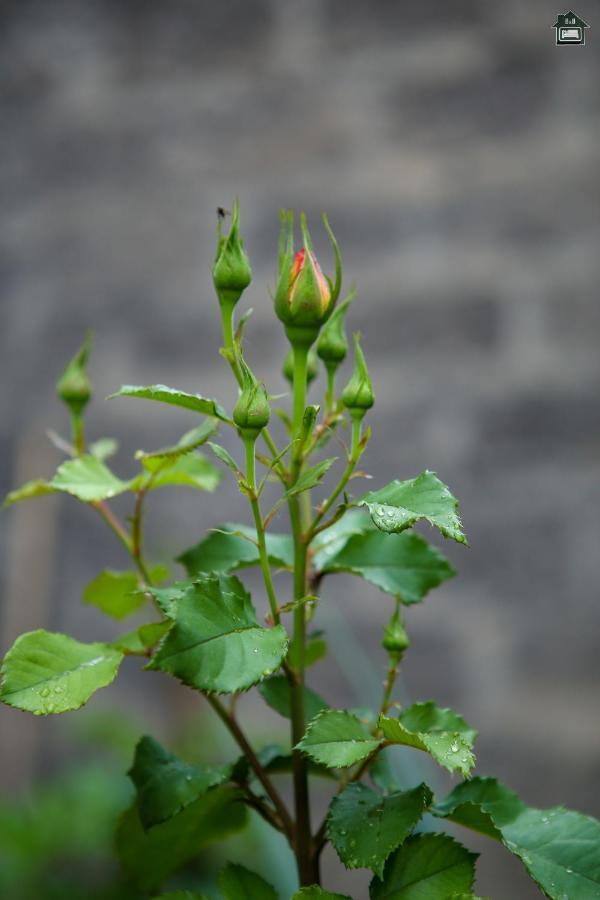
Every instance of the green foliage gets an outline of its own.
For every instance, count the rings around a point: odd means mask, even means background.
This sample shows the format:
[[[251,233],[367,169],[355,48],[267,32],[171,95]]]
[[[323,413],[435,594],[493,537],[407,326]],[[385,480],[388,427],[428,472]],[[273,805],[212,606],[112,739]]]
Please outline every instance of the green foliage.
[[[37,630],[20,636],[5,656],[1,667],[2,683],[0,687],[0,699],[8,705],[39,715],[55,714],[77,709],[86,703],[95,691],[110,684],[115,677],[122,659],[122,653],[108,644],[98,643],[83,644],[63,634]]]
[[[118,620],[126,618],[137,610],[145,601],[144,595],[139,589],[139,577],[134,571],[117,572],[112,570],[105,570],[90,582],[84,590],[82,599],[84,603],[94,605],[106,614]]]
[[[105,500],[119,495],[130,489],[130,482],[124,481],[115,476],[101,460],[91,455],[86,455],[63,462],[59,467],[50,484],[53,489],[67,493],[84,502],[95,502]]]
[[[156,451],[149,452],[138,450],[135,457],[142,460],[153,459],[173,459],[189,453],[205,443],[217,430],[218,426],[218,422],[212,418],[208,418],[200,425],[195,427],[184,434],[176,444],[167,446]]]
[[[123,385],[118,391],[111,395],[110,399],[117,397],[131,397],[150,400],[172,405],[205,415],[214,417],[230,423],[230,418],[217,401],[206,398],[199,394],[191,394],[159,384],[148,386]]]
[[[401,845],[417,824],[432,800],[432,794],[428,787],[422,784],[412,790],[381,796],[362,784],[351,784],[340,794],[334,798],[330,808],[327,825],[327,833],[343,864],[348,868],[367,867],[382,877],[384,864],[389,855]]]
[[[441,709],[430,701],[423,703],[418,703],[400,712],[398,718],[380,716],[379,725],[386,740],[418,749],[428,753],[442,766],[451,772],[459,771],[466,776],[475,764],[475,760],[472,749],[477,732],[469,728],[462,717],[448,708]]]
[[[270,885],[260,876],[241,865],[229,863],[219,875],[219,887],[223,896],[223,900],[279,900],[277,893],[274,888]]]
[[[347,895],[343,895],[327,891],[316,885],[312,885],[301,889],[293,895],[292,900],[351,900]]]
[[[467,543],[457,511],[458,507],[457,500],[433,472],[425,471],[415,478],[404,481],[393,481],[384,488],[364,495],[359,501],[360,505],[366,506],[376,527],[387,533],[399,533],[423,519],[441,532],[444,537],[450,538],[460,543]]]
[[[211,789],[228,781],[231,774],[231,766],[211,767],[198,767],[187,764],[174,755],[166,751],[159,743],[149,736],[142,737],[136,747],[134,762],[129,774],[136,788],[138,812],[141,824],[146,830],[173,817]]]
[[[338,458],[334,457],[323,460],[314,466],[308,469],[301,475],[293,486],[287,492],[287,496],[293,496],[316,487],[320,482],[326,473]]]
[[[600,897],[600,824],[597,820],[560,807],[544,810],[529,808],[512,792],[493,778],[476,778],[469,782],[459,785],[431,810],[435,814],[499,840],[522,861],[530,875],[548,897],[558,900],[568,896],[570,900],[593,900]]]
[[[56,492],[57,489],[47,482],[42,479],[35,479],[25,483],[20,487],[8,493],[4,499],[3,506],[7,507],[23,500],[33,499],[42,496]]]
[[[352,535],[337,554],[331,555],[321,569],[324,573],[349,572],[361,576],[384,591],[397,597],[405,604],[418,603],[433,588],[455,575],[455,571],[439,551],[414,532],[387,535],[375,530],[364,533]]]
[[[144,489],[149,490],[167,486],[185,486],[211,492],[215,490],[221,479],[221,472],[200,453],[189,450],[185,455],[149,456],[143,457],[142,462],[145,472],[138,476],[130,482],[130,490]]]
[[[212,531],[207,537],[180,555],[178,559],[184,566],[189,576],[193,576],[210,572],[221,572],[226,573],[250,566],[258,565],[260,561],[256,530],[244,525],[227,523]],[[290,535],[267,533],[266,544],[269,562],[275,567],[288,568],[293,567],[293,542]]]
[[[292,693],[288,679],[284,676],[272,676],[261,683],[258,688],[265,702],[282,716],[291,719],[292,715]],[[324,709],[328,708],[326,701],[318,693],[305,686],[304,691],[304,708],[307,719],[312,719]]]
[[[281,625],[270,628],[260,627],[249,595],[235,576],[209,575],[200,577],[185,590],[177,603],[174,624],[148,667],[173,674],[184,683],[199,690],[222,693],[230,693],[245,690],[278,668],[286,654],[288,642],[286,631]]]
[[[466,891],[470,894],[474,879],[476,854],[471,853],[447,835],[435,834],[421,834],[409,838],[397,852],[387,861],[382,878],[375,877],[370,886],[370,900],[448,900],[452,895]]]
[[[367,757],[378,748],[381,742],[371,734],[367,726],[351,713],[341,710],[324,710],[309,725],[305,735],[297,746],[312,759],[331,768],[351,766]]]

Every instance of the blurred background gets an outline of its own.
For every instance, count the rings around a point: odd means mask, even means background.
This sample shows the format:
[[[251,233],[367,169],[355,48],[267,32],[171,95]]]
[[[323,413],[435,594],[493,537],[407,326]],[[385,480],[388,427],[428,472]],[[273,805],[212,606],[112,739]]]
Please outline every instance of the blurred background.
[[[307,210],[323,264],[332,265],[318,216],[326,208],[342,249],[347,279],[359,287],[349,324],[361,330],[378,399],[370,419],[375,434],[364,463],[380,484],[433,468],[459,498],[471,549],[443,546],[460,574],[406,614],[413,645],[404,665],[403,695],[453,706],[479,729],[478,773],[495,774],[536,807],[563,804],[600,816],[599,632],[600,464],[599,146],[600,22],[596,3],[580,0],[575,11],[590,24],[586,47],[556,47],[552,27],[560,9],[545,1],[395,3],[390,0],[196,0],[4,0],[1,11],[0,486],[3,494],[30,477],[50,476],[62,458],[43,433],[69,427],[53,393],[56,378],[90,326],[95,332],[91,369],[97,393],[88,416],[90,437],[116,436],[122,444],[114,466],[123,477],[134,473],[133,451],[169,444],[195,422],[183,411],[126,400],[103,401],[120,383],[164,383],[232,402],[236,394],[220,354],[219,318],[211,282],[217,206],[241,199],[243,229],[255,278],[239,309],[255,308],[247,330],[247,357],[275,394],[287,388],[279,372],[286,345],[271,304],[280,205]],[[136,737],[144,731],[202,758],[216,757],[227,740],[199,697],[128,659],[117,684],[97,694],[83,713],[40,720],[0,708],[0,887],[7,898],[132,897],[108,863],[114,819],[130,800],[126,770]],[[19,633],[38,627],[66,631],[81,639],[114,637],[115,625],[79,602],[84,585],[103,568],[127,565],[120,548],[92,511],[60,495],[13,507],[1,516],[0,651],[4,652]],[[366,705],[380,696],[381,624],[391,611],[391,599],[358,579],[342,576],[325,584],[321,622],[331,633],[333,659],[315,668],[310,683],[338,705]],[[147,549],[155,561],[168,561],[221,521],[250,519],[228,476],[215,497],[172,488],[150,498]],[[483,853],[477,890],[500,900],[541,896],[508,853],[463,832],[459,839]],[[250,842],[234,842],[228,855],[266,873],[275,868],[282,892],[294,887],[291,859],[255,825]],[[255,738],[285,734],[285,721],[248,697],[240,708]],[[366,898],[365,873],[348,877],[328,850],[325,885]],[[413,756],[404,762],[408,778],[432,777],[443,792],[450,782]],[[218,860],[213,852],[191,875],[190,885]],[[249,575],[258,606],[264,608],[258,580]]]

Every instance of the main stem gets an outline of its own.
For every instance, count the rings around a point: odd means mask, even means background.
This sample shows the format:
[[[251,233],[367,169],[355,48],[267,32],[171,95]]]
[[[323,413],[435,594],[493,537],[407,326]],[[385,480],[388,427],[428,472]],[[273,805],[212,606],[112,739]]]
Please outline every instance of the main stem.
[[[313,854],[308,781],[307,761],[301,752],[294,749],[292,753],[296,828],[295,852],[299,878],[301,887],[319,883],[318,858]],[[304,604],[299,604],[294,611],[294,674],[291,699],[292,713],[291,723],[292,747],[296,746],[304,736],[305,724],[304,692],[306,625]],[[297,481],[302,465],[302,449],[300,441],[306,398],[308,347],[294,346],[293,415],[293,433],[291,481],[292,485]],[[301,508],[297,495],[289,498],[289,509],[294,545],[294,577],[293,581],[294,599],[300,601],[307,593],[307,545],[304,541]]]
[[[256,493],[255,437],[248,436],[243,438],[246,451],[246,478],[248,485],[251,490],[250,501],[255,523],[260,562],[266,591],[270,606],[273,623],[278,624],[280,620],[279,610],[270,567],[262,518],[258,499]]]

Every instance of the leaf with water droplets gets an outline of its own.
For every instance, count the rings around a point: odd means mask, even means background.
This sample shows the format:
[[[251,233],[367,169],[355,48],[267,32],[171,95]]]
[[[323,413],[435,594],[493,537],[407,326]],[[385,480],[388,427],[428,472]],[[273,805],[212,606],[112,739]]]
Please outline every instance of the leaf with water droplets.
[[[222,893],[223,900],[279,900],[278,895],[274,888],[259,875],[238,864],[228,863],[226,867],[220,872],[218,880],[219,888]]]
[[[309,725],[304,736],[297,746],[312,759],[331,768],[350,766],[364,759],[380,745],[381,741],[373,736],[367,727],[358,718],[346,711],[329,709],[321,712]]]
[[[285,628],[281,625],[266,629],[259,624],[250,597],[239,580],[234,576],[212,574],[200,576],[183,589],[173,612],[174,624],[147,668],[168,672],[189,686],[203,691],[229,693],[246,690],[279,667],[287,651],[288,637]]]
[[[95,691],[110,684],[116,675],[123,657],[123,653],[108,644],[100,643],[85,644],[63,634],[37,630],[20,636],[4,658],[0,672],[2,679],[0,698],[6,704],[39,715],[61,713],[77,709],[86,703]]]
[[[440,481],[434,473],[427,470],[415,478],[403,481],[394,480],[378,491],[370,492],[359,499],[358,504],[367,508],[376,527],[382,531],[389,533],[399,533],[423,519],[435,527],[446,537],[461,543],[467,543],[458,513],[458,502],[444,483]]]
[[[459,771],[466,776],[475,764],[475,760],[472,749],[477,732],[469,727],[462,717],[450,709],[437,707],[432,701],[422,703],[417,703],[401,711],[397,719],[389,716],[381,716],[378,723],[385,737],[389,742],[410,746],[428,753],[441,765],[451,771]]]
[[[600,900],[600,822],[590,817],[559,807],[542,810],[527,807],[513,792],[492,778],[476,778],[471,781],[458,785],[447,797],[432,808],[433,813],[502,841],[506,848],[521,859],[530,875],[551,900],[562,900],[565,896],[571,900]]]
[[[381,796],[363,784],[351,784],[340,794],[333,798],[327,820],[327,834],[343,864],[348,868],[369,868],[382,878],[384,865],[388,857],[405,839],[412,831],[431,802],[432,793],[424,783],[409,791],[395,792],[385,796]]]
[[[399,849],[387,861],[382,878],[375,877],[370,884],[370,900],[430,900],[447,900],[452,894],[471,891],[474,882],[476,854],[470,852],[448,835],[428,833],[409,837]]]
[[[175,815],[210,789],[226,782],[231,774],[232,766],[195,766],[186,763],[167,751],[151,737],[145,736],[137,743],[133,765],[128,773],[136,788],[138,811],[142,826],[146,829],[165,821]]]

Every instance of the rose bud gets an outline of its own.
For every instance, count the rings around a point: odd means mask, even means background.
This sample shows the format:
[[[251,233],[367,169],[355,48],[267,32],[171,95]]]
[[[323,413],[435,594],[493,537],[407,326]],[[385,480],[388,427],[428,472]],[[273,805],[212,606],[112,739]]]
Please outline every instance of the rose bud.
[[[382,644],[383,647],[390,655],[401,656],[410,645],[409,639],[402,622],[398,605],[391,618],[384,629]]]
[[[91,332],[88,332],[81,347],[73,358],[68,364],[57,383],[56,388],[58,396],[67,406],[74,417],[79,418],[92,396],[92,390],[91,383],[86,370],[86,366],[91,344]]]
[[[279,277],[275,297],[275,311],[285,327],[286,333],[292,345],[309,346],[316,340],[320,328],[333,312],[341,287],[341,259],[338,246],[325,215],[323,221],[333,246],[336,263],[335,284],[323,273],[314,252],[311,238],[307,228],[305,216],[301,214],[301,224],[304,246],[294,255],[293,238],[293,218],[291,211],[282,216],[282,227],[280,236]]]
[[[354,335],[355,353],[355,370],[350,380],[344,389],[342,395],[342,402],[353,417],[362,418],[368,409],[374,405],[375,399],[372,384],[368,372],[364,355],[360,346],[360,335],[357,331]]]
[[[348,343],[344,327],[344,316],[355,295],[353,290],[349,295],[332,314],[319,335],[316,350],[317,355],[323,360],[327,369],[336,369],[343,361],[347,355]]]
[[[265,386],[257,380],[247,365],[240,353],[237,354],[237,361],[242,377],[242,386],[240,395],[233,410],[233,420],[244,437],[256,439],[261,430],[268,425],[271,413],[267,392]]]
[[[221,227],[222,213],[219,213],[217,250],[212,272],[214,285],[221,305],[227,305],[232,309],[238,301],[242,293],[251,282],[252,272],[243,241],[239,235],[239,202],[237,199],[233,207],[231,227],[228,236],[223,236]]]
[[[318,359],[315,351],[312,347],[308,353],[307,364],[307,384],[309,384],[318,376]],[[288,382],[293,386],[293,349],[290,349],[285,358],[282,368],[282,373]]]

